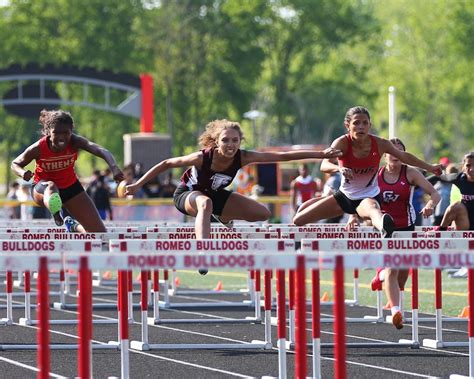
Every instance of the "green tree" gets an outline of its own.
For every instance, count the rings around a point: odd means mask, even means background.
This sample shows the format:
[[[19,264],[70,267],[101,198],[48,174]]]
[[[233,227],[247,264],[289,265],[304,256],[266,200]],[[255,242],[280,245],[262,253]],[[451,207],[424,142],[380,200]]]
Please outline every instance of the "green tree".
[[[473,3],[468,1],[435,0],[428,2],[414,2],[402,0],[395,2],[384,1],[375,3],[377,14],[384,26],[383,30],[385,50],[381,64],[372,67],[373,85],[381,89],[376,109],[383,124],[387,119],[387,99],[386,90],[390,84],[397,87],[398,136],[407,141],[408,148],[428,160],[433,160],[442,155],[447,155],[454,159],[458,159],[462,152],[471,149],[473,144],[472,111],[473,98],[472,81],[472,52],[469,48],[473,40],[468,34],[472,25]],[[439,29],[439,25],[443,25],[443,33]]]

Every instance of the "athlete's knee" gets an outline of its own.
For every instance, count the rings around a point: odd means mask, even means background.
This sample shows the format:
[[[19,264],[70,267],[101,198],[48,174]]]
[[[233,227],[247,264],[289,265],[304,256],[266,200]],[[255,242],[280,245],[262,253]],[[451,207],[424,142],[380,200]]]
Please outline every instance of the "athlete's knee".
[[[387,268],[385,270],[387,277],[391,277],[398,278],[398,274],[399,270],[395,269]]]
[[[52,181],[48,181],[47,184],[47,190],[49,190],[51,192],[58,192],[58,188],[56,184]]]
[[[212,214],[213,210],[213,206],[212,201],[210,198],[205,198],[203,199],[198,199],[196,203],[198,212],[200,212],[206,214]]]
[[[375,200],[371,198],[367,198],[362,201],[361,204],[369,209],[374,210],[372,209],[379,210],[380,210],[380,206],[378,202]]]
[[[293,218],[293,223],[297,226],[301,226],[305,225],[305,222],[303,221],[303,217],[301,217],[301,214],[297,213]]]
[[[452,205],[453,208],[456,213],[456,214],[468,216],[468,212],[466,206],[461,202],[457,202]]]

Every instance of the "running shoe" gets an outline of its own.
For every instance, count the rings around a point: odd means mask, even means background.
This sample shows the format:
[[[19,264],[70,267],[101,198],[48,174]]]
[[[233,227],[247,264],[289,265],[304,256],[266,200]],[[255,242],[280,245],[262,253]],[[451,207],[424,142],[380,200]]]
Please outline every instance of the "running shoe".
[[[226,223],[221,220],[220,216],[216,215],[213,214],[212,217],[217,221],[227,228],[232,229],[233,227],[233,220],[231,220],[227,222]]]
[[[207,275],[208,271],[208,269],[199,269],[198,271],[200,275]]]
[[[390,215],[386,213],[382,217],[382,228],[381,232],[382,234],[382,238],[391,238],[394,230],[395,226],[393,219]]]
[[[64,224],[68,232],[72,233],[77,232],[77,228],[79,224],[77,221],[70,216],[66,216],[64,219]]]
[[[379,273],[385,268],[377,268],[375,277],[372,279],[371,283],[371,287],[372,291],[381,291],[382,289],[382,282],[379,277]]]
[[[403,328],[403,317],[401,312],[399,311],[392,315],[392,323],[395,327],[395,328],[399,330]]]
[[[467,267],[462,267],[454,273],[450,275],[449,276],[449,277],[457,279],[463,279],[468,277],[468,271]]]

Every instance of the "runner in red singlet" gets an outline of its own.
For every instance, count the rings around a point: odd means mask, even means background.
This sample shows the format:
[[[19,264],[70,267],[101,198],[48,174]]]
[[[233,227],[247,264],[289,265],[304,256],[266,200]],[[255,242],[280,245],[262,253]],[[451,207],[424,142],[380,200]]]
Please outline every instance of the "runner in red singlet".
[[[386,165],[378,170],[378,183],[380,190],[382,211],[391,215],[395,224],[395,230],[400,231],[408,231],[415,230],[415,224],[416,216],[412,201],[415,186],[419,187],[426,193],[430,195],[430,199],[421,211],[422,215],[426,218],[432,215],[436,206],[439,202],[441,198],[439,194],[430,182],[416,169],[401,163],[399,159],[390,154],[385,154]],[[388,300],[391,305],[392,323],[398,329],[403,328],[403,318],[399,307],[400,299],[400,288],[404,288],[409,272],[407,269],[401,270],[387,268],[378,270],[371,284],[372,291],[382,290],[382,282],[386,282],[385,289]],[[398,150],[406,151],[405,146],[400,139],[394,138],[390,140]],[[357,218],[352,215],[348,222],[348,228],[352,230],[357,222]]]
[[[390,237],[395,225],[392,218],[387,214],[383,214],[380,209],[379,198],[380,191],[378,186],[377,179],[380,157],[385,153],[389,153],[409,165],[416,166],[431,172],[441,174],[443,165],[431,165],[417,158],[410,153],[399,150],[388,140],[369,134],[371,126],[370,114],[366,108],[358,106],[349,109],[345,116],[344,125],[349,133],[336,139],[331,146],[344,152],[338,159],[338,164],[327,159],[323,160],[321,167],[321,171],[330,173],[340,171],[342,175],[341,187],[335,194],[311,203],[308,207],[303,206],[293,219],[294,223],[299,226],[320,220],[338,216],[344,213],[357,214],[364,219],[370,219],[373,225],[382,232],[382,236]]]
[[[33,178],[32,197],[37,204],[48,208],[58,226],[64,224],[60,211],[63,206],[79,223],[76,227],[76,231],[83,232],[105,232],[106,229],[92,201],[85,192],[76,175],[74,167],[79,149],[85,150],[105,160],[113,173],[115,180],[119,181],[123,179],[123,174],[117,165],[113,156],[109,151],[79,135],[73,134],[74,122],[70,113],[60,110],[47,111],[43,110],[40,114],[39,122],[42,126],[42,138],[30,146],[12,162],[11,167],[15,174],[27,181]],[[32,160],[36,161],[34,174],[25,168]]]
[[[307,201],[313,198],[321,196],[322,189],[322,185],[320,179],[315,179],[310,175],[308,173],[308,168],[307,164],[301,164],[298,168],[299,176],[292,181],[290,185],[290,204],[295,215],[300,206]]]

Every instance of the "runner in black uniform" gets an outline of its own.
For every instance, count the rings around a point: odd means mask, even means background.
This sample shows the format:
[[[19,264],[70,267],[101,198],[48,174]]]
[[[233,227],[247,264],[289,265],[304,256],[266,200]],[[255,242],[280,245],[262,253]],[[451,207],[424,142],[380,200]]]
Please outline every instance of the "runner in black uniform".
[[[167,159],[157,164],[135,183],[127,186],[127,195],[133,195],[140,187],[159,174],[171,168],[191,166],[183,175],[180,184],[174,194],[174,202],[177,209],[184,214],[196,217],[195,226],[196,239],[210,238],[210,221],[212,215],[225,225],[231,227],[231,220],[239,219],[252,222],[267,220],[271,214],[265,206],[250,198],[224,189],[231,183],[240,168],[251,163],[263,163],[296,160],[312,158],[328,158],[340,156],[340,151],[333,148],[329,148],[323,151],[304,150],[283,152],[261,152],[241,150],[240,146],[243,136],[239,123],[223,119],[210,122],[207,126],[205,132],[198,138],[203,150],[184,156]]]
[[[462,173],[437,176],[433,176],[427,179],[432,183],[436,183],[437,181],[441,181],[451,183],[457,186],[460,190],[462,196],[461,201],[450,205],[447,209],[440,225],[440,229],[445,229],[454,222],[457,230],[474,230],[474,152],[470,152],[464,156],[463,161]]]

